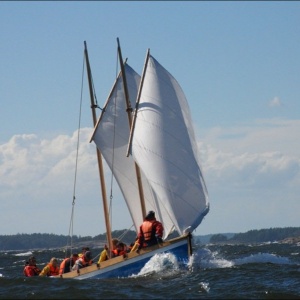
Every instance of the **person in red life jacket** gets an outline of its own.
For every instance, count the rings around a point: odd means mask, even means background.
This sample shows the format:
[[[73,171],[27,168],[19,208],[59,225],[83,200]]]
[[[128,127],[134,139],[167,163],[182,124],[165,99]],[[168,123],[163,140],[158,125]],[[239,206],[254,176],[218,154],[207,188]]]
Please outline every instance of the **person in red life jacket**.
[[[162,223],[156,220],[154,211],[149,211],[145,218],[145,219],[140,228],[138,236],[138,241],[139,247],[138,245],[137,253],[143,247],[148,247],[162,242],[163,231],[163,227]]]
[[[83,256],[77,259],[72,269],[73,270],[77,270],[77,271],[82,268],[86,267],[90,265],[92,265],[93,262],[91,253],[90,251],[86,251]]]
[[[28,262],[26,262],[26,266],[24,267],[23,274],[27,277],[37,276],[39,275],[41,271],[36,265],[36,260],[33,256],[29,258]]]
[[[58,275],[59,273],[58,261],[54,256],[50,261],[43,269],[39,275],[40,276],[49,276],[47,277]]]
[[[70,272],[75,263],[78,258],[78,254],[74,254],[70,257],[68,257],[63,260],[60,265],[59,274],[59,275]]]

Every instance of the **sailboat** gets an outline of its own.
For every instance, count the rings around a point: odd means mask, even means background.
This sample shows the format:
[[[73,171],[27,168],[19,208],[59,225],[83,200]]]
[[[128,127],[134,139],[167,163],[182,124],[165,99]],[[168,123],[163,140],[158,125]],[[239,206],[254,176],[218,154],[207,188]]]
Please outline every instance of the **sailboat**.
[[[163,241],[155,245],[143,248],[138,252],[132,252],[90,265],[77,271],[73,271],[58,276],[64,278],[73,278],[79,280],[90,278],[127,277],[139,273],[143,267],[154,255],[164,253],[173,253],[179,262],[187,263],[192,253],[192,233],[200,224],[209,210],[208,194],[200,164],[198,151],[189,106],[181,87],[174,77],[147,51],[142,77],[122,59],[119,39],[117,39],[121,70],[119,73],[98,119],[93,110],[94,130],[91,139],[96,145],[102,192],[104,215],[108,245],[112,249],[110,221],[106,201],[106,192],[102,158],[113,174],[128,208],[135,229],[137,233],[148,211],[154,211],[158,220],[162,222],[164,229]],[[95,106],[87,48],[85,42],[85,54],[90,91],[92,110]]]

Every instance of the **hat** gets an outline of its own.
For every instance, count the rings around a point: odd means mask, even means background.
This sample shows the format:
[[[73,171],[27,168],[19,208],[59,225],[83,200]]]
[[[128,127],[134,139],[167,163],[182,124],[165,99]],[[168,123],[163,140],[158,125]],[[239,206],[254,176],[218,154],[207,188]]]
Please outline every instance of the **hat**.
[[[84,257],[88,260],[92,259],[91,258],[91,253],[92,252],[89,251],[85,252]]]
[[[146,219],[151,219],[155,218],[155,212],[153,211],[149,211],[147,215],[146,214]]]

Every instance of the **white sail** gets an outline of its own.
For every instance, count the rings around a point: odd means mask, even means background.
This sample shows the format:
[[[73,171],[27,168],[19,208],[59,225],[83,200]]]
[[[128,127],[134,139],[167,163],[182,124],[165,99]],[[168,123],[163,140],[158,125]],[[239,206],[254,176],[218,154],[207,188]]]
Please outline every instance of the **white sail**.
[[[106,162],[110,168],[119,186],[125,200],[135,227],[137,233],[139,226],[143,223],[143,218],[139,194],[135,167],[135,163],[131,156],[127,157],[126,155],[130,130],[128,116],[126,110],[126,102],[124,93],[122,76],[119,75],[114,85],[97,123],[92,138],[101,152]],[[165,229],[164,238],[171,232],[174,225],[164,208],[160,209],[157,203],[156,196],[145,177],[141,173],[145,201],[146,211],[153,210],[157,212],[157,219],[161,219],[161,215],[165,215],[164,226]],[[129,66],[125,63],[125,70],[129,96],[132,107],[134,107],[140,80],[140,76]]]
[[[180,234],[193,231],[200,223],[209,210],[208,194],[198,159],[198,152],[188,104],[184,94],[178,83],[169,72],[162,67],[153,57],[150,56],[147,64],[140,98],[136,113],[135,125],[133,129],[132,143],[130,150],[133,157],[146,177],[157,198],[158,210],[166,213],[160,215],[162,223],[165,224],[165,218],[171,219],[176,229]]]

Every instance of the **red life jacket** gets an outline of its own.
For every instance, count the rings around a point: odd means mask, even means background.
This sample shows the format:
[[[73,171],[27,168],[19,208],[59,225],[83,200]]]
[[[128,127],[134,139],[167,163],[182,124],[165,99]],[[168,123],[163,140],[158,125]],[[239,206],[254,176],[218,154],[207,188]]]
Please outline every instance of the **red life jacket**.
[[[25,267],[23,271],[23,274],[27,277],[38,276],[41,271],[40,269],[33,265],[29,265],[25,266]]]

